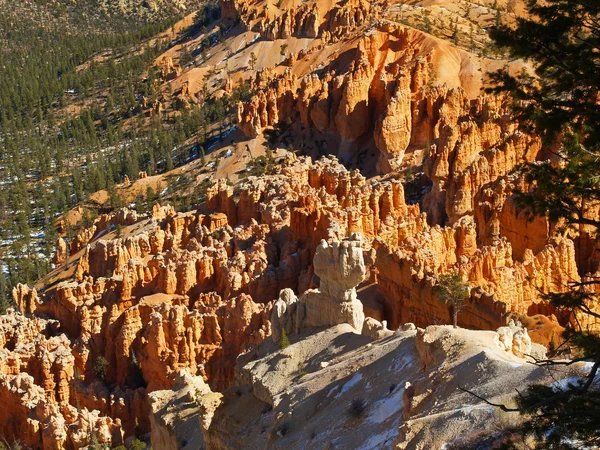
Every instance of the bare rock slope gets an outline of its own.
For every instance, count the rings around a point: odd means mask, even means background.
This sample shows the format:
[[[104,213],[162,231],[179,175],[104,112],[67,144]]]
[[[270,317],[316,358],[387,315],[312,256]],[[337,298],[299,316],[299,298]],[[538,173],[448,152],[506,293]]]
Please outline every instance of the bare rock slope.
[[[287,348],[281,350],[268,339],[251,354],[253,360],[241,365],[233,388],[225,392],[218,408],[211,410],[211,424],[201,430],[205,448],[218,449],[267,448],[295,449],[314,448],[374,449],[420,449],[467,448],[472,441],[489,436],[501,439],[503,429],[520,421],[518,413],[507,413],[485,404],[458,387],[469,389],[492,401],[509,402],[515,391],[530,382],[553,383],[554,377],[561,378],[587,370],[583,364],[567,371],[555,371],[551,374],[495,344],[496,334],[492,331],[475,331],[439,326],[395,332],[392,336],[375,341],[357,334],[351,326],[343,324],[309,335],[301,335]],[[195,420],[200,420],[210,398],[197,399]]]

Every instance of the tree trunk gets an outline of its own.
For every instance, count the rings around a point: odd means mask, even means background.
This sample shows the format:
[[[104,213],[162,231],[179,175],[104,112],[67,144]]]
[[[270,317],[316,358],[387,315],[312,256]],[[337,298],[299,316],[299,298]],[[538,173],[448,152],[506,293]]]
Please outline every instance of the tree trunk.
[[[456,328],[457,328],[457,321],[458,311],[453,306],[452,311],[453,327]]]

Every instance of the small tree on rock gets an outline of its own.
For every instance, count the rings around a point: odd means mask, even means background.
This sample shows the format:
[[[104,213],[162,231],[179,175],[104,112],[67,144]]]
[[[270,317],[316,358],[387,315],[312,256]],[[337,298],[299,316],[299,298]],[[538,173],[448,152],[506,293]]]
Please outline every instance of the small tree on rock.
[[[250,56],[249,63],[251,70],[255,70],[256,65],[257,61],[257,57],[255,53],[251,51]]]
[[[103,381],[106,377],[106,369],[109,364],[107,360],[107,359],[102,356],[98,356],[95,361],[93,368],[94,376],[95,374],[96,378]]]
[[[446,304],[450,310],[451,315],[454,328],[457,328],[457,321],[458,313],[465,307],[469,294],[469,284],[463,281],[459,274],[444,274],[439,277],[437,284],[433,287],[433,291],[440,302]]]
[[[200,146],[200,155],[201,165],[204,167],[206,164],[206,156],[205,151],[203,147],[204,146]]]

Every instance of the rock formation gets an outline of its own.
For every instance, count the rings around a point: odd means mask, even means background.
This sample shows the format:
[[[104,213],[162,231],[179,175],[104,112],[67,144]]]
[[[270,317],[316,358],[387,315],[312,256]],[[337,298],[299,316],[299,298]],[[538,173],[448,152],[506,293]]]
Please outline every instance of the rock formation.
[[[540,296],[540,290],[561,292],[569,289],[569,282],[579,279],[576,266],[573,242],[565,239],[559,240],[536,255],[529,251],[523,262],[513,261],[511,246],[505,239],[500,239],[491,246],[476,248],[475,231],[472,219],[465,218],[450,228],[435,227],[408,239],[395,252],[388,246],[379,247],[377,257],[378,283],[387,300],[386,307],[393,328],[404,322],[414,322],[420,326],[435,320],[450,323],[449,311],[438,302],[432,290],[436,276],[456,269],[474,288],[465,311],[459,315],[459,324],[468,328],[493,329],[506,324],[511,314],[535,315],[541,312],[548,314],[556,313]]]
[[[286,288],[281,291],[279,297],[273,306],[271,317],[271,336],[274,342],[280,342],[284,331],[288,335],[299,332],[304,318],[304,305],[300,305],[296,296],[292,289]]]
[[[160,70],[161,78],[165,81],[169,81],[175,79],[179,75],[181,71],[180,67],[175,65],[171,57],[164,57],[160,64]]]
[[[533,218],[517,204],[513,191],[533,188],[515,168],[547,158],[548,148],[510,116],[511,98],[479,94],[485,60],[410,26],[401,26],[388,15],[442,6],[359,1],[315,2],[220,0],[224,21],[199,38],[188,35],[155,60],[157,95],[138,97],[141,109],[175,121],[189,107],[199,114],[212,99],[244,98],[236,108],[238,127],[251,141],[220,139],[219,146],[246,146],[254,163],[260,160],[253,151],[267,144],[275,159],[258,178],[232,164],[218,164],[209,150],[210,165],[194,162],[171,172],[202,182],[202,204],[195,210],[178,213],[173,206],[156,203],[148,213],[124,208],[100,216],[74,236],[66,235],[69,216],[62,220],[53,261],[56,269],[33,287],[20,284],[11,291],[16,308],[0,318],[0,400],[12,406],[0,412],[0,436],[36,448],[68,450],[89,446],[93,438],[114,447],[149,432],[155,448],[350,448],[359,441],[366,447],[433,448],[458,440],[467,427],[497,418],[479,406],[458,411],[454,405],[466,397],[447,387],[449,381],[478,382],[481,374],[459,368],[463,362],[487,369],[485,383],[496,396],[513,373],[518,380],[545,379],[522,365],[525,356],[542,351],[535,343],[553,344],[570,322],[598,331],[600,320],[556,310],[543,294],[569,291],[572,283],[600,276],[599,240],[588,226],[566,231],[546,218]],[[459,326],[481,332],[432,325],[451,323],[450,310],[437,299],[432,287],[446,273],[457,273],[472,287],[466,306],[458,316]],[[368,430],[345,419],[350,399],[369,395]],[[208,41],[211,51],[183,69],[182,51],[201,52]],[[136,195],[153,180],[132,182],[126,176],[121,191]],[[332,424],[349,431],[342,436],[332,434],[320,411],[333,412]],[[294,429],[297,418],[315,418],[314,429]],[[252,50],[260,70],[243,68]],[[251,72],[249,99],[238,88]],[[286,349],[277,348],[285,331],[293,343]],[[598,205],[589,205],[589,217],[598,218]],[[432,437],[428,426],[443,430]]]
[[[313,263],[315,274],[320,278],[320,286],[318,290],[307,290],[299,300],[304,305],[305,315],[302,325],[309,327],[330,326],[342,323],[347,323],[360,332],[363,326],[364,316],[362,304],[356,297],[356,286],[362,282],[366,272],[363,257],[362,242],[359,235],[353,234],[349,239],[341,241],[323,242],[317,247]]]
[[[515,323],[512,319],[507,326],[498,328],[494,340],[495,344],[501,349],[512,353],[519,357],[524,358],[532,354],[532,343],[527,331],[519,322]]]
[[[380,168],[385,171],[397,170],[402,164],[404,154],[408,147],[429,147],[425,166],[427,176],[433,181],[433,189],[424,202],[431,223],[442,223],[447,214],[451,221],[475,209],[469,202],[483,185],[506,174],[519,162],[533,160],[541,148],[538,140],[518,132],[506,117],[507,106],[504,99],[485,96],[470,101],[463,90],[442,85],[430,86],[433,60],[431,53],[424,53],[418,48],[423,35],[414,31],[385,24],[365,35],[359,42],[355,57],[346,73],[338,74],[331,71],[318,76],[312,72],[299,79],[289,71],[274,77],[268,70],[258,74],[254,83],[259,90],[251,100],[238,106],[239,127],[249,136],[256,136],[268,127],[274,126],[284,119],[299,119],[303,126],[338,137],[340,144],[339,157],[348,161],[356,151],[356,142],[371,130],[374,144],[381,153]],[[465,177],[475,178],[472,182]]]
[[[60,323],[37,318],[28,319],[10,309],[7,314],[0,317],[1,340],[0,345],[0,399],[7,407],[0,409],[0,419],[2,423],[2,436],[8,442],[18,441],[30,447],[57,450],[80,448],[89,444],[91,435],[95,434],[98,442],[115,445],[123,444],[123,429],[120,419],[110,417],[78,400],[79,395],[73,385],[76,368],[76,362],[70,347],[70,342],[66,335],[59,333]]]
[[[173,388],[169,390],[155,391],[149,395],[151,428],[151,441],[154,448],[165,450],[177,450],[181,448],[192,449],[205,448],[203,433],[198,431],[198,422],[202,431],[206,431],[210,426],[215,411],[220,404],[222,395],[218,393],[213,393],[201,377],[194,377],[185,371],[181,371],[177,376]]]
[[[20,284],[13,288],[12,294],[13,300],[19,311],[23,314],[33,314],[36,310],[38,306],[39,302],[39,298],[37,292],[35,288],[31,289],[26,285]]]
[[[178,214],[172,207],[156,205],[147,217],[123,209],[100,217],[72,241],[68,264],[74,263],[73,276],[65,275],[40,295],[23,285],[14,290],[15,302],[23,313],[60,321],[62,334],[61,345],[72,354],[72,366],[58,377],[39,377],[30,364],[18,370],[33,377],[35,386],[44,386],[44,395],[75,407],[75,403],[118,422],[124,438],[149,429],[147,393],[172,388],[181,370],[203,377],[211,388],[219,391],[231,385],[237,356],[261,343],[272,332],[276,341],[284,328],[289,335],[310,327],[351,324],[355,332],[374,338],[385,336],[406,321],[423,326],[435,321],[449,323],[449,311],[437,301],[431,290],[438,275],[456,270],[474,287],[466,309],[459,317],[459,325],[492,330],[508,324],[511,317],[544,314],[563,325],[572,318],[562,316],[542,298],[541,292],[564,290],[569,281],[580,279],[573,240],[556,237],[536,253],[526,249],[521,259],[514,259],[510,242],[504,236],[480,246],[479,204],[473,204],[473,214],[455,219],[450,227],[429,226],[418,204],[406,205],[403,184],[396,180],[368,180],[356,171],[348,171],[334,156],[313,162],[308,157],[289,158],[275,175],[248,178],[234,189],[220,179],[208,184],[205,210]],[[370,283],[382,302],[378,309],[364,308],[355,287]],[[118,224],[137,232],[118,238],[104,234]],[[365,320],[365,311],[373,311],[376,316]],[[106,364],[99,380],[98,367]]]
[[[337,448],[443,448],[447,443],[460,448],[472,448],[478,436],[474,435],[473,428],[494,426],[494,434],[502,441],[504,431],[519,420],[518,412],[508,418],[499,408],[489,408],[479,399],[461,390],[458,386],[471,390],[484,397],[497,400],[514,394],[514,389],[531,382],[545,384],[554,383],[553,375],[562,378],[575,375],[585,366],[581,364],[554,375],[493,344],[496,332],[455,329],[449,326],[431,326],[424,329],[398,331],[378,341],[357,334],[349,324],[343,324],[326,329],[303,334],[288,347],[279,350],[269,339],[240,360],[234,387],[224,392],[221,405],[210,417],[210,426],[201,430],[201,438],[208,448],[233,449],[241,446],[255,448],[266,448],[272,445],[289,449],[326,448],[334,441]],[[364,400],[357,417],[348,411],[355,399]],[[168,420],[172,413],[166,412],[163,416]],[[192,416],[203,406],[193,409]]]
[[[291,37],[304,38],[320,38],[328,42],[337,40],[345,34],[362,26],[371,18],[376,16],[375,10],[381,8],[377,3],[360,0],[352,0],[342,4],[332,4],[303,3],[288,9],[283,9],[279,6],[270,8],[263,1],[256,4],[250,5],[244,1],[230,0],[221,0],[221,7],[223,16],[231,20],[239,20],[244,29],[257,31],[262,38],[270,40],[287,39]]]
[[[366,271],[363,257],[362,240],[360,235],[354,233],[347,239],[340,241],[335,239],[328,243],[324,240],[317,247],[313,261],[314,273],[319,277],[320,283],[319,289],[306,290],[298,299],[290,289],[282,290],[279,297],[274,306],[271,315],[272,337],[275,342],[280,342],[283,330],[288,334],[294,332],[298,333],[303,327],[314,327],[331,326],[344,323],[351,325],[358,333],[362,331],[365,318],[362,304],[358,299],[356,293],[356,286],[362,282],[365,277]]]
[[[68,249],[66,241],[61,237],[57,238],[55,254],[53,259],[53,263],[57,266],[62,265],[67,260],[68,254]]]

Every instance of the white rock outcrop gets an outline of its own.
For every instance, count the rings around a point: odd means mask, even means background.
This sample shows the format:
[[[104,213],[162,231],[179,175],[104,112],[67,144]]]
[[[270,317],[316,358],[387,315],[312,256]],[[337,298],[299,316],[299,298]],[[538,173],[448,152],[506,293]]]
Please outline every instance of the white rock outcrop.
[[[272,335],[275,342],[280,342],[282,330],[288,333],[297,332],[303,327],[313,327],[332,326],[346,323],[352,326],[358,332],[362,332],[365,318],[362,304],[357,297],[356,288],[365,278],[366,270],[362,247],[362,238],[360,234],[354,232],[349,238],[342,240],[332,239],[329,243],[324,240],[320,243],[316,250],[313,262],[314,272],[320,279],[320,285],[319,289],[306,290],[298,299],[291,289],[282,290],[278,299],[275,304],[271,315]],[[373,333],[386,329],[379,323],[368,327]]]
[[[516,356],[523,358],[532,354],[532,343],[526,328],[522,326],[520,322],[515,323],[512,319],[508,325],[497,329],[494,341],[496,345],[507,352],[511,352]]]
[[[334,239],[329,243],[322,241],[317,248],[313,262],[314,272],[320,279],[320,288],[316,290],[308,290],[301,296],[300,301],[305,304],[305,317],[302,325],[309,327],[330,326],[344,323],[348,323],[359,332],[362,330],[364,319],[363,305],[358,299],[356,293],[356,287],[364,279],[366,272],[362,248],[362,238],[360,234],[354,233],[347,239],[340,241]]]
[[[282,329],[289,335],[294,332],[298,332],[303,318],[304,310],[304,304],[300,303],[292,289],[286,288],[280,291],[279,297],[274,306],[271,315],[272,333],[272,337],[275,342],[281,341]]]
[[[203,431],[208,430],[215,412],[221,403],[222,393],[212,392],[202,377],[191,375],[188,370],[181,370],[176,377],[174,386],[172,390],[160,390],[152,392],[148,395],[151,412],[150,416],[151,428],[151,440],[153,448],[164,450],[192,449],[205,448]],[[197,429],[200,424],[201,432]]]

